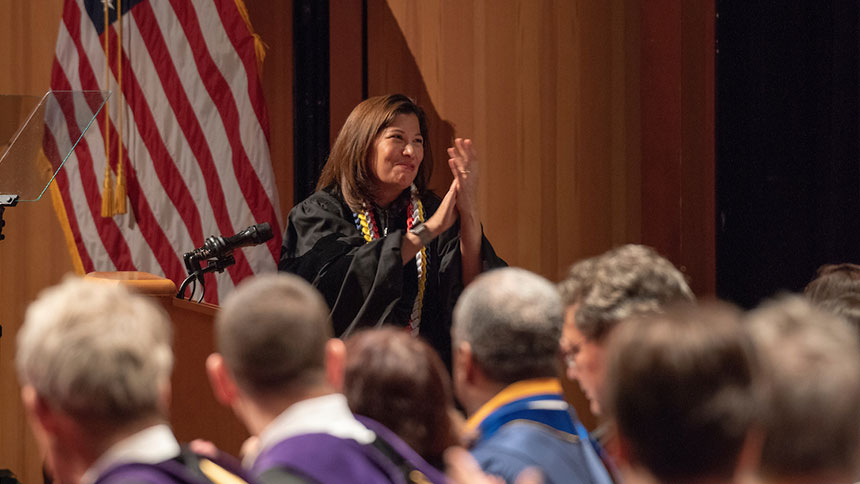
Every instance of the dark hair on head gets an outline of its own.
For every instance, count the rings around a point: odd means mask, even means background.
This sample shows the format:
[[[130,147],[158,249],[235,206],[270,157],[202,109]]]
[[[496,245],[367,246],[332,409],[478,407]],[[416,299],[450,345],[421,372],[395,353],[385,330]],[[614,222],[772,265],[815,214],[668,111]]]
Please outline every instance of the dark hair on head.
[[[376,139],[380,132],[392,124],[398,114],[411,114],[417,116],[424,143],[424,158],[418,169],[414,183],[420,194],[425,193],[432,171],[432,157],[428,139],[428,128],[424,112],[412,99],[402,94],[390,94],[370,98],[358,104],[351,112],[340,131],[333,145],[316,187],[317,191],[334,187],[339,188],[347,204],[354,210],[360,208],[361,200],[374,200],[374,189],[376,181],[369,162],[369,157]]]
[[[804,288],[804,295],[817,306],[829,312],[845,318],[857,328],[860,329],[860,265],[849,263],[827,264],[822,266],[817,270],[816,277]]]
[[[376,420],[394,432],[430,463],[441,464],[443,450],[457,443],[449,412],[454,408],[450,377],[440,357],[429,345],[419,338],[415,338],[401,328],[388,328],[358,331],[346,341],[347,353],[344,388],[344,393],[353,412]]]
[[[216,346],[240,388],[256,397],[299,392],[324,380],[324,364],[325,346],[332,333],[328,307],[321,294],[305,280],[295,275],[282,273],[265,274],[247,278],[228,295],[215,319]]]
[[[648,469],[659,482],[682,482],[698,478],[720,478],[729,482],[733,475],[747,434],[759,412],[759,371],[751,340],[741,325],[739,312],[734,308],[721,305],[699,307],[689,306],[671,308],[664,313],[629,320],[619,324],[608,339],[605,408],[616,421],[619,435],[629,442],[632,459]]]

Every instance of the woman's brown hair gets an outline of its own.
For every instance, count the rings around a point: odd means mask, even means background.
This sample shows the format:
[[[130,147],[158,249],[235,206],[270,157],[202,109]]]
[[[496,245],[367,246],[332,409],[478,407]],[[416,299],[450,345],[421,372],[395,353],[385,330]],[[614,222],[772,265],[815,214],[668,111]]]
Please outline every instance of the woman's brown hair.
[[[432,157],[428,141],[428,128],[423,110],[410,98],[402,94],[391,94],[383,96],[372,97],[358,104],[351,112],[340,131],[333,145],[316,187],[317,191],[337,186],[340,190],[347,204],[354,210],[359,209],[362,200],[373,200],[376,180],[369,165],[368,159],[377,135],[392,123],[398,114],[413,114],[418,118],[420,130],[424,143],[424,158],[418,169],[414,183],[420,194],[425,192],[432,170]]]
[[[426,342],[412,336],[401,328],[388,327],[361,331],[349,338],[346,343],[347,353],[344,386],[344,393],[353,412],[377,420],[400,437],[431,464],[441,465],[443,451],[457,442],[451,412],[454,408],[450,377],[440,357]]]

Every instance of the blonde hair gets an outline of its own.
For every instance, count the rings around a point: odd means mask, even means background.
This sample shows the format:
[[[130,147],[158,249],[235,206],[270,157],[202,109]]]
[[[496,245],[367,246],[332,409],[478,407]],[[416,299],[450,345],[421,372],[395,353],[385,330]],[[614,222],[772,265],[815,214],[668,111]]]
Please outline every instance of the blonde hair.
[[[122,286],[99,283],[77,278],[69,278],[58,285],[44,290],[27,310],[24,323],[17,337],[16,365],[21,383],[32,386],[40,396],[74,417],[113,421],[127,421],[158,414],[161,390],[169,381],[173,363],[171,344],[171,329],[166,315],[162,309],[144,297],[131,294]]]

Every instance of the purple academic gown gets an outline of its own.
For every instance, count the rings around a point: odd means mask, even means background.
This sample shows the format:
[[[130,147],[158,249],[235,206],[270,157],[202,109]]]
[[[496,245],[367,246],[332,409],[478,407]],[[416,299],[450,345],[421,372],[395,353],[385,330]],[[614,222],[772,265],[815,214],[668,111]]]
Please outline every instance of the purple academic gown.
[[[257,457],[251,469],[251,475],[258,477],[268,470],[274,468],[282,468],[299,474],[322,484],[341,484],[345,482],[353,482],[367,484],[405,483],[404,473],[388,458],[370,444],[361,444],[351,439],[344,439],[323,433],[313,433],[288,438],[266,449]],[[430,482],[442,484],[446,482],[443,474],[431,466],[403,441],[392,432],[379,423],[365,417],[355,416],[360,422],[387,443],[415,469],[421,472]]]
[[[95,484],[210,484],[209,480],[203,477],[183,463],[176,459],[172,459],[153,464],[127,463],[112,467],[98,477]],[[243,480],[247,482],[252,482],[234,459],[226,455],[218,457],[197,456],[209,460]]]

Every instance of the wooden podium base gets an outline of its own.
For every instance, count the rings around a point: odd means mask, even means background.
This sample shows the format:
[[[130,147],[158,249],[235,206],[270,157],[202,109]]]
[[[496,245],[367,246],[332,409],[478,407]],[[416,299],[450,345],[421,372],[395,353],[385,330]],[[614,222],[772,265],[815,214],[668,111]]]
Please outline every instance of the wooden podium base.
[[[219,308],[213,304],[189,302],[175,297],[176,287],[173,281],[144,272],[95,272],[85,275],[89,279],[105,283],[122,284],[134,291],[157,299],[167,312],[173,324],[173,348],[175,360],[172,382],[172,398],[170,410],[170,424],[181,443],[198,438],[209,440],[224,451],[237,455],[242,443],[248,438],[248,433],[229,408],[222,406],[215,400],[205,372],[205,360],[214,350],[214,318]]]

